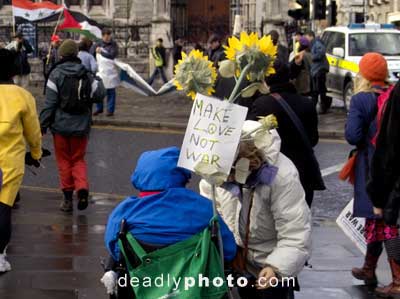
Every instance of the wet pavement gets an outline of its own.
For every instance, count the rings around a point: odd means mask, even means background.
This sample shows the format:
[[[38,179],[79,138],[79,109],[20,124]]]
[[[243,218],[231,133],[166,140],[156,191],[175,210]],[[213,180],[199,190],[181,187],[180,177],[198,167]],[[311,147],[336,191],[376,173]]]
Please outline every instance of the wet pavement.
[[[135,128],[96,128],[92,131],[88,153],[89,174],[93,196],[89,209],[84,212],[74,212],[73,216],[67,216],[58,211],[61,195],[57,189],[58,181],[54,157],[47,158],[44,162],[46,168],[37,170],[37,177],[27,170],[22,191],[21,207],[13,213],[13,238],[9,248],[9,253],[13,271],[0,277],[0,299],[95,298],[108,298],[99,280],[102,275],[101,259],[107,256],[103,243],[103,236],[108,214],[121,198],[136,192],[130,184],[130,175],[135,166],[136,160],[140,153],[146,150],[175,145],[180,146],[184,135],[174,131],[146,130]],[[351,278],[350,267],[362,265],[362,256],[357,250],[335,225],[333,221],[352,196],[351,187],[337,180],[337,173],[335,167],[346,159],[350,147],[341,141],[323,140],[315,150],[324,170],[328,191],[316,193],[313,210],[314,220],[312,269],[306,269],[300,276],[302,291],[295,297],[299,299],[349,298],[362,299],[376,298]],[[382,258],[379,275],[383,282],[388,282],[389,274],[384,258]],[[52,150],[51,137],[45,136],[45,146]],[[198,179],[193,178],[190,187],[196,190]]]

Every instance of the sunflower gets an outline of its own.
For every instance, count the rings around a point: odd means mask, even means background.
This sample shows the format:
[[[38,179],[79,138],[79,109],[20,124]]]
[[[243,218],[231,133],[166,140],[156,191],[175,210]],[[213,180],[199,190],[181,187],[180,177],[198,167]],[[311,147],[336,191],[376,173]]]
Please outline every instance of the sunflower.
[[[196,95],[198,93],[206,95],[210,95],[215,92],[213,87],[217,77],[217,71],[212,62],[208,60],[208,57],[198,50],[192,50],[188,55],[182,51],[182,59],[178,61],[177,65],[175,67],[175,76],[174,83],[177,89],[183,91],[194,100]]]
[[[275,69],[272,67],[277,54],[277,47],[273,43],[271,36],[264,36],[260,39],[257,33],[253,33],[249,34],[245,32],[241,32],[240,39],[234,36],[228,39],[228,46],[224,46],[227,59],[234,62],[236,65],[236,76],[239,76],[246,67],[247,79],[252,82],[263,80],[263,76],[268,76],[275,73]]]

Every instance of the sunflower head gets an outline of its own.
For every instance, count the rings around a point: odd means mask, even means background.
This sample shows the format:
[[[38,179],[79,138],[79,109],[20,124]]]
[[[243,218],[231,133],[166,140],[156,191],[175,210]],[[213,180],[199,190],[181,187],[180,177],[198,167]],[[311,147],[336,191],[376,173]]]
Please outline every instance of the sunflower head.
[[[234,62],[236,65],[236,75],[238,76],[247,65],[251,65],[246,78],[251,82],[260,81],[265,77],[275,73],[273,66],[274,61],[277,54],[277,47],[273,43],[271,36],[264,36],[260,39],[257,33],[246,34],[246,32],[242,32],[239,39],[234,36],[228,39],[228,45],[224,47],[227,59]]]
[[[193,50],[187,55],[182,51],[182,59],[178,61],[177,65],[175,67],[175,78],[174,83],[177,89],[185,92],[189,96],[194,99],[197,93],[200,93],[206,95],[210,95],[215,91],[213,87],[217,77],[217,72],[211,61],[209,61],[207,56],[204,56],[202,52],[198,50]]]

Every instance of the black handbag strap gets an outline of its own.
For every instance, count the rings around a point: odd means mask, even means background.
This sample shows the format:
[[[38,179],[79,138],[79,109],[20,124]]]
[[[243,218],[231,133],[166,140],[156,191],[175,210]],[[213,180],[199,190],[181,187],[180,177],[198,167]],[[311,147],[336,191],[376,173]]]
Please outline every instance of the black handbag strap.
[[[277,93],[272,93],[271,95],[287,114],[293,123],[301,138],[305,147],[306,151],[308,152],[311,164],[310,166],[313,170],[314,176],[313,182],[313,186],[314,190],[325,190],[326,188],[322,176],[320,168],[319,163],[314,153],[314,150],[312,146],[308,136],[307,137],[306,131],[302,123],[297,115],[289,105],[282,97],[282,96]]]
[[[306,132],[304,127],[298,116],[282,97],[282,96],[277,93],[272,93],[271,95],[287,114],[292,121],[302,139],[304,144],[309,150],[313,150],[313,148],[310,142],[308,137],[305,132]]]

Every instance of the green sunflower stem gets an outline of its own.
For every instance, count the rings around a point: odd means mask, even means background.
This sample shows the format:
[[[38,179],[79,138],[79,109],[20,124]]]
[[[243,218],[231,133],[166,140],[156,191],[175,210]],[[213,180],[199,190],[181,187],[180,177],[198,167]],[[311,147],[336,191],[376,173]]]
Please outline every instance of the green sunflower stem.
[[[239,91],[240,86],[242,82],[246,77],[251,67],[251,64],[248,64],[242,71],[239,77],[231,94],[228,100],[229,103],[234,103],[238,97],[237,95],[239,92],[239,95],[241,91]]]

